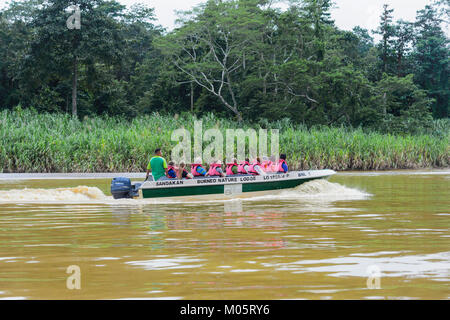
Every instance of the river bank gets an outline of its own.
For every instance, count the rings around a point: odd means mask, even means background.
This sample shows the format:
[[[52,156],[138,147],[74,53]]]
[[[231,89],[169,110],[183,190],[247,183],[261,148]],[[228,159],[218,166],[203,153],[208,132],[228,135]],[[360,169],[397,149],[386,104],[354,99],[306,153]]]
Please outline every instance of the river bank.
[[[117,173],[0,173],[0,181],[32,180],[81,180],[110,179],[117,177],[125,177],[136,180],[145,178],[145,172],[119,172]],[[368,176],[391,175],[450,175],[450,166],[449,168],[435,169],[404,170],[367,171],[345,171],[337,172],[337,175],[348,176]]]
[[[108,173],[145,171],[148,161],[155,148],[162,148],[166,159],[170,160],[170,151],[179,143],[171,140],[172,131],[183,128],[193,133],[195,117],[191,115],[175,116],[164,116],[156,114],[140,117],[130,120],[106,117],[96,117],[79,120],[63,114],[40,114],[29,111],[13,112],[4,110],[0,115],[0,173],[86,173],[103,172]],[[436,134],[404,135],[385,134],[357,129],[320,127],[308,128],[285,121],[279,121],[264,125],[252,124],[239,125],[235,122],[210,115],[201,119],[204,130],[215,128],[224,132],[228,129],[279,129],[280,152],[286,153],[291,170],[321,169],[326,168],[338,171],[359,170],[375,170],[445,168],[450,166],[450,130],[436,132]]]

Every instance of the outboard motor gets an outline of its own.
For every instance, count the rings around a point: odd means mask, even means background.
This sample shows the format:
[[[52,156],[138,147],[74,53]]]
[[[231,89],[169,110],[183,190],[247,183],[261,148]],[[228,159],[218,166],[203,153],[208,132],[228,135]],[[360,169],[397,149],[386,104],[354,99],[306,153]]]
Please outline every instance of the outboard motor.
[[[111,193],[114,199],[131,199],[139,196],[139,190],[142,184],[143,183],[134,183],[132,184],[130,179],[128,178],[123,177],[120,177],[112,179],[111,186]]]
[[[139,190],[142,185],[142,183],[132,183],[132,189],[130,193],[131,197],[131,198],[138,197],[139,197]]]

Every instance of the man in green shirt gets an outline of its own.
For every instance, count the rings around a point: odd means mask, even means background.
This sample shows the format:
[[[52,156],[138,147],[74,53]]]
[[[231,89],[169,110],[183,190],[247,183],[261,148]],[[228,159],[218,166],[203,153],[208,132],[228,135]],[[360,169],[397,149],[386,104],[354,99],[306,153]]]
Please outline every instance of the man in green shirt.
[[[168,167],[166,161],[162,156],[161,148],[160,150],[159,148],[155,150],[155,156],[151,158],[147,167],[146,180],[148,179],[150,171],[152,172],[153,177],[155,181],[162,180],[165,178],[169,179],[166,176],[168,169]]]

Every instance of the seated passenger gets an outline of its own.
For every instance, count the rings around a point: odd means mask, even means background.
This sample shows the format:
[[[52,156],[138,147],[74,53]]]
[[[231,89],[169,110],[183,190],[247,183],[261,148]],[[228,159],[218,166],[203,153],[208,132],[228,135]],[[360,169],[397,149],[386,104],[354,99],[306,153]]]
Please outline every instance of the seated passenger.
[[[246,161],[241,162],[238,166],[238,174],[249,174],[247,170],[248,170],[250,165],[249,160],[248,158],[244,160]]]
[[[191,164],[191,173],[195,179],[196,176],[197,177],[202,177],[207,176],[207,172],[205,168],[203,167],[201,163],[201,159],[198,158],[196,159],[194,164]]]
[[[208,176],[214,177],[216,176],[225,177],[225,175],[222,169],[222,164],[220,160],[216,161],[210,165],[208,173]]]
[[[270,157],[271,165],[271,172],[276,173],[278,170],[278,166],[277,159],[275,155],[273,155]]]
[[[273,165],[272,161],[267,158],[268,157],[263,157],[263,160],[261,164],[262,166],[263,171],[269,173],[273,172]]]
[[[238,174],[238,164],[236,159],[233,159],[233,163],[228,163],[226,166],[226,175],[229,176],[233,175]]]
[[[286,155],[281,153],[278,165],[278,173],[287,173],[288,171],[288,166],[286,160]]]
[[[249,173],[253,175],[266,175],[266,174],[261,167],[260,160],[259,158],[258,158],[253,161],[253,163],[248,167],[250,168],[246,171]]]
[[[174,162],[172,161],[171,160],[168,164],[167,173],[166,172],[167,178],[172,179],[176,179],[177,177],[177,170],[174,165]]]
[[[186,165],[184,162],[180,162],[178,171],[177,172],[177,178],[180,179],[192,179],[193,177],[194,176],[185,169]]]

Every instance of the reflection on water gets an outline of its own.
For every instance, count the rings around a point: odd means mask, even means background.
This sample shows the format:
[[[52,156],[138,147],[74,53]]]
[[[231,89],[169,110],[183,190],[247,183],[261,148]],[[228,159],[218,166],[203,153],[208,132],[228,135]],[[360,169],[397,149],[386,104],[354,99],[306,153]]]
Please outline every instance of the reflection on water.
[[[328,181],[313,181],[294,190],[249,199],[222,201],[195,201],[113,200],[108,194],[109,180],[23,180],[0,182],[0,299],[124,299],[131,298],[164,299],[403,299],[411,298],[430,299],[448,299],[450,274],[450,201],[449,174],[415,174],[340,174]],[[81,268],[81,290],[66,290],[67,268],[71,264]],[[374,266],[380,269],[381,289],[367,289],[368,270]]]

